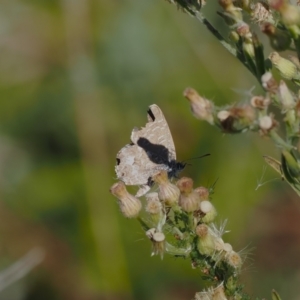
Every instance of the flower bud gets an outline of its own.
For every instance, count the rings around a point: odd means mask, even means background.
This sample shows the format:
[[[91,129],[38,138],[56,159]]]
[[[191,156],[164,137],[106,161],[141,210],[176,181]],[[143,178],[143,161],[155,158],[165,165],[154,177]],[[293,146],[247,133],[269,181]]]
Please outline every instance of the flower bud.
[[[191,178],[184,177],[180,179],[179,179],[176,184],[180,191],[181,192],[179,200],[179,204],[183,210],[187,212],[191,212],[195,211],[199,209],[200,198],[198,194],[194,191],[193,190],[193,181]]]
[[[255,52],[254,47],[252,42],[253,41],[248,39],[243,42],[243,51],[249,58],[253,59],[255,56]]]
[[[284,0],[271,0],[270,3],[271,8],[280,12],[281,16],[280,20],[281,20],[283,24],[287,26],[298,25],[300,24],[300,12],[299,8],[294,5],[289,4],[288,1]]]
[[[262,75],[261,79],[262,83],[262,85],[266,91],[267,91],[273,94],[277,93],[278,87],[278,85],[271,72],[266,72],[266,73]]]
[[[152,251],[151,256],[156,255],[160,255],[162,259],[165,251],[165,235],[161,232],[157,232],[155,228],[151,228],[146,232],[146,236],[151,240],[152,244]]]
[[[150,193],[145,195],[147,202],[146,207],[146,211],[150,214],[159,214],[162,210],[162,205],[160,201],[159,200],[158,193]]]
[[[280,81],[279,90],[279,95],[280,101],[282,105],[282,110],[285,111],[290,110],[294,108],[296,103],[294,99],[292,94],[288,88],[286,84],[283,80]]]
[[[290,80],[299,80],[300,78],[300,74],[299,70],[296,65],[292,62],[282,57],[276,52],[272,52],[269,56],[270,61],[271,59],[272,64],[279,72],[282,77],[287,79]]]
[[[196,235],[198,236],[197,247],[198,251],[203,255],[213,255],[213,254],[215,250],[215,239],[212,234],[211,234],[208,226],[204,224],[201,224],[196,227]]]
[[[209,190],[206,188],[201,186],[201,187],[196,188],[194,191],[197,193],[198,193],[199,197],[200,197],[200,201],[207,200],[209,199]]]
[[[253,107],[259,109],[263,110],[264,109],[268,107],[271,102],[270,98],[261,96],[255,96],[251,98],[250,102]]]
[[[240,37],[236,31],[231,31],[229,35],[230,40],[235,43],[238,43],[240,39]]]
[[[240,36],[247,39],[251,40],[252,36],[252,34],[250,30],[250,28],[248,24],[244,22],[240,22],[238,25],[236,30],[239,35]]]
[[[191,88],[186,88],[183,94],[186,99],[190,102],[190,106],[193,114],[196,118],[207,121],[211,124],[214,124],[213,115],[214,106],[212,102],[200,96],[195,90]]]
[[[217,212],[215,208],[211,203],[210,201],[205,200],[200,203],[200,209],[205,216],[201,218],[204,223],[209,223],[213,221],[217,215]]]
[[[162,171],[151,178],[158,184],[159,190],[158,195],[160,200],[167,206],[173,206],[177,204],[178,204],[179,196],[180,196],[180,192],[177,186],[169,182],[168,175],[166,171]]]
[[[110,188],[110,191],[114,196],[118,198],[119,202],[120,209],[123,215],[128,218],[132,218],[137,217],[142,207],[140,200],[127,192],[125,185],[122,181],[120,181],[116,183]]]
[[[267,22],[262,24],[261,28],[262,32],[266,34],[269,38],[270,44],[273,49],[277,51],[282,51],[287,50],[290,46],[292,40],[288,32],[281,30],[275,27],[273,24]]]
[[[149,213],[155,225],[157,225],[162,221],[163,217],[163,208],[162,204],[159,199],[158,194],[159,193],[150,193],[145,195],[147,201],[145,209],[147,213]]]

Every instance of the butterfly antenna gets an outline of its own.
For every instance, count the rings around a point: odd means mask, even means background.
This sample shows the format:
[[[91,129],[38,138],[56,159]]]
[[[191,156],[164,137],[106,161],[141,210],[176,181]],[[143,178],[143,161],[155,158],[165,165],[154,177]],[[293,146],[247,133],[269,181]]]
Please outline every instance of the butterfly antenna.
[[[201,158],[208,156],[210,156],[210,155],[208,152],[207,154],[201,155],[202,156],[192,158],[182,161],[184,164],[187,160],[188,161]],[[191,164],[186,164],[189,165]]]

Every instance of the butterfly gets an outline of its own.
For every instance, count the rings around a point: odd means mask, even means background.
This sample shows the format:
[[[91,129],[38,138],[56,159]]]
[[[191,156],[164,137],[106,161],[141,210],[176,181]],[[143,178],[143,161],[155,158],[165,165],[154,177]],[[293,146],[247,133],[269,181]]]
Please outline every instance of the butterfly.
[[[148,122],[147,122],[145,127],[133,129],[131,135],[131,143],[124,146],[117,154],[116,158],[117,162],[115,168],[116,174],[119,180],[121,180],[127,185],[138,185],[140,187],[136,195],[138,197],[142,196],[148,192],[153,184],[152,177],[162,170],[167,170],[169,178],[176,177],[179,172],[184,168],[186,164],[181,162],[176,162],[176,153],[174,144],[170,130],[166,120],[160,108],[155,104],[149,106],[147,113]]]

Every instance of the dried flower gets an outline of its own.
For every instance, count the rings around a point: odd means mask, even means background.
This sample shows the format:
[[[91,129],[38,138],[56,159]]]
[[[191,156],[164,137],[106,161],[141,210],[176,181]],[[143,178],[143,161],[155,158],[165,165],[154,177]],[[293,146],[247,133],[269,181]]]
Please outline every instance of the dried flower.
[[[193,114],[196,118],[207,121],[211,124],[214,124],[214,120],[213,115],[214,106],[212,102],[200,96],[195,90],[191,88],[186,88],[183,94],[190,103],[190,106]]]
[[[142,205],[139,199],[130,194],[126,189],[125,184],[121,181],[120,181],[116,183],[110,188],[110,191],[114,196],[118,198],[119,202],[120,209],[124,216],[128,218],[132,218],[137,217],[142,207]]]

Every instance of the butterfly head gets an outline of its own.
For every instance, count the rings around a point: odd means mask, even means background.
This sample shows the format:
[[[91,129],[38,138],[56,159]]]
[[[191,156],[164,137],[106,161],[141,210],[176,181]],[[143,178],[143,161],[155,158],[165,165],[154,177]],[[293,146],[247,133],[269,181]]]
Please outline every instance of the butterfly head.
[[[187,163],[182,162],[178,162],[174,160],[172,160],[169,164],[169,169],[168,174],[169,178],[177,178],[180,172],[185,168],[186,164]]]

